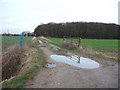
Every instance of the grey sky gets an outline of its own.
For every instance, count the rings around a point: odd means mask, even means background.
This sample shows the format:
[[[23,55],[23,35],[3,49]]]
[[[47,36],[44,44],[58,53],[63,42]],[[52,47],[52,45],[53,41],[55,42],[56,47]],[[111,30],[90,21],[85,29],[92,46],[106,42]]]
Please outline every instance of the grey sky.
[[[118,23],[120,26],[120,2],[119,0],[118,9]]]
[[[35,27],[40,24],[42,23],[55,22],[57,23],[62,22],[82,21],[91,22],[99,22],[110,23],[114,23],[118,24],[118,4],[119,0],[0,0],[0,20],[2,21],[0,25],[0,29],[4,31],[1,32],[7,32],[9,31],[11,33],[20,33],[23,31],[31,31],[33,32]]]

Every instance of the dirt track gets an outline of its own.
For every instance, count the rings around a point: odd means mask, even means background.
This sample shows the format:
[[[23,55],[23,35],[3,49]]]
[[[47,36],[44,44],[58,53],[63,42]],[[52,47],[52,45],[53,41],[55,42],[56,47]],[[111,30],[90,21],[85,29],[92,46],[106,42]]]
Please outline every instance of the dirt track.
[[[117,88],[118,86],[118,64],[110,61],[107,62],[107,65],[105,60],[101,60],[103,61],[99,63],[101,64],[100,68],[90,70],[86,69],[79,68],[68,65],[63,63],[57,62],[51,59],[52,58],[48,57],[54,53],[46,47],[41,47],[41,48],[44,52],[48,58],[48,62],[52,63],[51,62],[56,64],[57,65],[56,67],[51,69],[49,68],[45,68],[41,70],[35,78],[27,83],[25,88]]]

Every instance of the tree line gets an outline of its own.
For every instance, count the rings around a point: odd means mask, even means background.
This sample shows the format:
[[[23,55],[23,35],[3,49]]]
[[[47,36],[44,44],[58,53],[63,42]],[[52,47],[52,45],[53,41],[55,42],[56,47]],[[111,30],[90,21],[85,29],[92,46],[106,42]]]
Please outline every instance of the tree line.
[[[34,34],[37,36],[57,37],[61,38],[66,37],[78,37],[92,39],[120,39],[119,35],[118,34],[120,31],[120,25],[112,24],[101,23],[89,22],[68,22],[64,23],[54,23],[42,24],[37,26],[34,31]]]
[[[4,34],[0,34],[0,36],[21,36],[21,34],[16,34],[6,33],[2,33]],[[23,36],[34,36],[34,32],[26,34]]]

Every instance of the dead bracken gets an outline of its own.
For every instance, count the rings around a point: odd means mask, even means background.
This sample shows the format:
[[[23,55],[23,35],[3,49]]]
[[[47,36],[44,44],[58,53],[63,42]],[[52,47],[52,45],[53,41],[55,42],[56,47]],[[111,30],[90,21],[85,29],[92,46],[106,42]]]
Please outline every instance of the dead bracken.
[[[2,61],[2,80],[8,79],[15,75],[18,70],[18,69],[20,65],[20,54],[19,45],[14,45],[13,47],[8,50],[10,51],[7,51],[7,52],[3,54]]]

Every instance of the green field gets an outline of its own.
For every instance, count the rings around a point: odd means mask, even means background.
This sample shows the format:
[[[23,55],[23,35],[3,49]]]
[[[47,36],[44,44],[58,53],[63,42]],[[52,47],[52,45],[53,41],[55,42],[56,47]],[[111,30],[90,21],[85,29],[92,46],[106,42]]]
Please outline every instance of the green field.
[[[86,48],[90,48],[91,49],[92,47],[93,50],[105,52],[118,52],[118,40],[110,40],[96,39],[81,39],[81,45]],[[49,38],[52,42],[52,43],[56,45],[60,45],[60,44],[63,39],[61,38]],[[77,42],[79,40],[77,39],[73,39],[73,41]]]
[[[2,37],[2,48],[3,50],[10,46],[15,44],[19,44],[19,42],[20,36],[2,36],[0,38]],[[29,44],[30,43],[31,37],[24,37],[23,40],[23,45],[24,43]]]
[[[91,49],[92,48],[94,50],[106,52],[118,52],[118,40],[110,40],[96,39],[81,39],[81,45],[86,48],[90,48]],[[14,44],[19,44],[19,42],[20,36],[2,36],[2,47],[3,51],[5,48],[10,46]],[[51,40],[53,44],[60,46],[61,44],[59,43],[61,43],[63,39],[61,38],[54,38],[48,37],[50,38],[47,38]],[[23,45],[24,43],[29,44],[30,43],[31,37],[24,37],[23,40]],[[74,38],[73,41],[78,42],[78,39]]]

